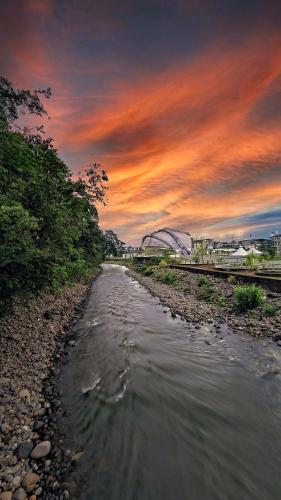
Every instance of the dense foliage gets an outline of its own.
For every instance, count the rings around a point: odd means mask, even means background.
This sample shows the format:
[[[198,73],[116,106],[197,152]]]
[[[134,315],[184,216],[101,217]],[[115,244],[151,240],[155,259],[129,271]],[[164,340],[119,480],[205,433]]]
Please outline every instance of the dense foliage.
[[[98,224],[98,214],[94,202],[99,201],[104,202],[105,192],[104,182],[108,180],[105,172],[95,163],[81,178],[73,179],[68,168],[60,158],[50,139],[45,139],[41,128],[34,131],[15,127],[15,121],[22,111],[41,116],[45,111],[40,99],[40,93],[50,98],[50,90],[32,92],[24,90],[15,90],[7,80],[2,78],[0,82],[0,272],[1,276],[0,287],[0,297],[1,307],[3,311],[16,293],[33,291],[43,288],[56,289],[62,285],[89,274],[92,268],[101,260],[103,251],[103,236]]]
[[[108,256],[115,256],[113,257],[121,256],[124,251],[124,247],[125,243],[121,241],[118,237],[116,233],[115,233],[111,230],[105,230],[104,233],[104,247],[105,255]]]
[[[235,297],[237,305],[241,311],[245,311],[251,309],[261,306],[265,303],[266,298],[264,290],[260,287],[253,284],[250,285],[243,285],[235,287]]]

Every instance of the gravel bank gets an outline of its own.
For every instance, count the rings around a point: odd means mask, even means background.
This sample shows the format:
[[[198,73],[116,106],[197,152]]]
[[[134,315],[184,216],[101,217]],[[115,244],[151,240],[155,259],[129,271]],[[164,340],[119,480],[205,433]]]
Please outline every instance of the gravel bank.
[[[257,337],[262,336],[267,336],[272,337],[281,345],[281,294],[266,291],[269,302],[279,305],[279,309],[275,316],[270,317],[264,316],[260,319],[258,312],[254,311],[243,314],[233,310],[233,301],[234,285],[230,284],[224,279],[208,275],[208,283],[217,290],[217,294],[226,298],[226,304],[222,306],[216,303],[199,300],[196,296],[198,289],[198,275],[184,271],[173,269],[181,286],[180,291],[151,277],[145,276],[131,269],[127,273],[135,278],[155,295],[158,296],[165,305],[171,308],[172,312],[180,315],[189,321],[197,323],[206,322],[216,322],[218,325],[224,323],[228,324],[235,332],[241,332],[250,334]]]
[[[65,289],[55,295],[42,294],[25,304],[17,303],[12,314],[1,320],[0,325],[1,334],[0,339],[0,500],[49,499],[65,499],[75,497],[75,484],[63,484],[63,471],[74,458],[69,450],[61,451],[58,447],[58,438],[56,428],[56,418],[60,412],[60,399],[55,382],[60,370],[59,366],[67,341],[66,333],[70,325],[79,315],[89,287],[78,283],[75,287]],[[69,341],[68,348],[73,344]]]

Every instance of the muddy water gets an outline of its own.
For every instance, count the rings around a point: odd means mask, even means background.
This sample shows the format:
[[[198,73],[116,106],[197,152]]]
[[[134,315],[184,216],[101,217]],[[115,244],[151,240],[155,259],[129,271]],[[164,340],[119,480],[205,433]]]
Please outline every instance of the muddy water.
[[[79,486],[78,499],[99,500],[276,500],[281,498],[281,350],[271,340],[258,340],[250,337],[234,335],[225,328],[218,332],[211,323],[197,330],[194,325],[175,317],[141,286],[125,274],[125,269],[119,266],[104,265],[104,270],[94,283],[83,317],[75,327],[71,335],[77,340],[77,345],[63,371],[62,385],[66,412],[66,423],[72,440],[86,452],[73,476]]]

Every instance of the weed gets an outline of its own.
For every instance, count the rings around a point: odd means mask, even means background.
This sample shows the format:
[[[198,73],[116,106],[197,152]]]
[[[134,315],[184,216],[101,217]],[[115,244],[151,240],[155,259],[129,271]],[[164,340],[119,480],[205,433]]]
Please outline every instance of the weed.
[[[209,285],[208,284],[208,280],[206,276],[202,275],[201,274],[198,278],[198,286],[200,287]]]
[[[278,305],[273,303],[265,303],[263,307],[263,313],[267,316],[275,316],[278,310]]]

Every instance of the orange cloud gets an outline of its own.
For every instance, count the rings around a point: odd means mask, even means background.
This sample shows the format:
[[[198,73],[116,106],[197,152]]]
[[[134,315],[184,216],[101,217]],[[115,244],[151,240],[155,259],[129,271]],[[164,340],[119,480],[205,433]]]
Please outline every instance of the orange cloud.
[[[246,48],[233,49],[213,48],[192,64],[181,62],[159,74],[146,76],[140,81],[118,85],[109,103],[102,104],[97,115],[92,109],[80,115],[78,123],[66,127],[60,137],[63,149],[69,140],[72,148],[79,150],[91,149],[108,169],[110,178],[110,206],[102,210],[102,223],[106,226],[118,227],[122,237],[135,242],[143,233],[162,225],[173,225],[195,231],[202,230],[212,232],[216,219],[238,216],[270,207],[279,202],[281,193],[281,174],[279,161],[281,140],[281,120],[256,125],[254,116],[256,108],[264,103],[281,76],[281,39],[274,37],[267,42],[267,58],[256,41]]]
[[[281,78],[281,35],[268,30],[243,35],[239,43],[232,46],[219,37],[196,53],[168,63],[165,69],[146,70],[141,77],[126,71],[126,61],[97,58],[96,51],[84,60],[79,59],[80,53],[70,52],[70,34],[79,44],[82,27],[90,37],[96,7],[88,0],[84,4],[90,9],[75,9],[75,3],[61,13],[64,23],[60,32],[61,39],[54,45],[46,37],[45,19],[54,18],[54,1],[24,0],[23,3],[33,21],[28,20],[28,29],[20,27],[9,12],[7,18],[10,34],[9,45],[13,63],[11,74],[16,84],[21,86],[52,85],[55,95],[47,106],[52,119],[46,126],[64,157],[78,170],[91,159],[100,162],[107,169],[110,179],[109,206],[100,209],[102,226],[116,229],[123,240],[138,243],[144,233],[165,225],[189,230],[194,234],[205,232],[218,236],[228,232],[227,222],[241,232],[249,227],[239,220],[247,215],[268,210],[280,204],[281,186],[280,154],[281,150],[281,107],[279,95]],[[123,30],[121,21],[108,13],[108,6],[100,3],[96,36],[101,40],[108,25],[114,34]],[[176,0],[180,9],[203,10],[213,4],[207,0],[187,2]]]

